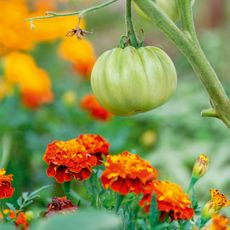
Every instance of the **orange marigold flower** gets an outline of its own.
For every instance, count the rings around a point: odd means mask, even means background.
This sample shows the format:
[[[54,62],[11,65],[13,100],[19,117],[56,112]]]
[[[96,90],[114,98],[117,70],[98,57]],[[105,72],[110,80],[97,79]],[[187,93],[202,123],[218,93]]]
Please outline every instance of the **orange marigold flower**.
[[[81,134],[78,139],[82,141],[82,143],[85,147],[88,153],[93,155],[96,156],[97,160],[97,165],[100,165],[102,162],[102,155],[106,156],[107,155],[108,155],[109,146],[110,146],[108,142],[102,137],[100,135],[92,134]]]
[[[105,170],[102,175],[101,179],[103,186],[107,189],[110,187],[113,191],[117,192],[123,195],[127,195],[128,193],[132,192],[136,194],[139,194],[145,190],[145,187],[149,185],[153,180],[157,178],[157,170],[151,166],[150,162],[147,161],[141,158],[139,155],[130,153],[126,151],[120,154],[112,156],[108,154],[105,164]]]
[[[75,212],[77,210],[77,206],[73,205],[71,201],[66,198],[66,196],[62,197],[60,197],[52,198],[52,202],[48,204],[48,209],[45,213],[45,217],[46,217],[50,216],[54,214],[61,213],[63,214],[67,212]]]
[[[13,220],[15,224],[20,230],[24,230],[28,229],[29,225],[28,220],[27,222],[26,214],[24,212],[16,211],[16,212],[12,210],[8,209],[6,209],[1,212],[0,213],[0,220],[4,217],[2,216],[7,216],[12,220]]]
[[[141,206],[144,206],[144,210],[149,213],[149,210],[152,198],[153,195],[156,194],[156,199],[159,211],[161,212],[161,220],[163,221],[164,218],[167,213],[171,218],[173,220],[186,219],[184,220],[190,219],[192,218],[194,214],[194,210],[189,206],[191,206],[191,202],[189,199],[188,195],[184,193],[180,186],[176,184],[166,181],[154,181],[147,191],[145,191],[144,195],[140,203]]]
[[[79,40],[74,37],[71,38],[69,37],[62,41],[62,42],[59,47],[59,53],[61,57],[73,63],[75,69],[81,74],[86,77],[90,75],[96,60],[96,57],[94,49],[92,45],[88,40],[84,39]]]
[[[14,192],[14,188],[12,186],[12,182],[13,178],[12,180],[13,175],[12,174],[6,175],[5,176],[6,172],[5,169],[0,169],[0,199],[8,198],[12,197],[12,196]]]
[[[211,218],[213,214],[218,213],[223,207],[227,207],[230,206],[230,200],[226,197],[227,196],[223,194],[217,189],[212,189],[210,190],[211,196],[211,200],[208,202],[206,204],[203,209],[202,214],[202,218],[206,219],[210,219]]]
[[[24,212],[19,212],[16,217],[15,224],[16,226],[22,230],[24,230],[28,229],[29,224],[26,218],[26,216]]]
[[[82,108],[86,110],[90,113],[91,117],[92,117],[99,120],[106,121],[110,119],[112,115],[112,114],[102,107],[97,100],[95,96],[96,95],[90,94],[87,95],[82,98],[82,99],[80,104]]]
[[[92,168],[97,164],[97,160],[96,156],[89,154],[82,142],[76,138],[66,141],[55,141],[49,144],[46,150],[45,154],[43,158],[45,162],[49,165],[47,172],[48,176],[54,176],[57,182],[61,183],[69,181],[74,177],[79,180],[84,180],[89,178],[92,172]]]
[[[230,220],[226,217],[222,215],[216,214],[215,213],[212,217],[211,223],[206,227],[205,226],[204,230],[230,230]]]
[[[15,84],[19,86],[19,90],[20,90],[22,101],[24,105],[30,108],[37,108],[43,104],[51,103],[53,99],[53,95],[51,87],[51,83],[49,78],[47,72],[37,66],[33,58],[29,55],[17,52],[13,52],[6,56],[5,61],[5,78],[7,82],[13,85]]]

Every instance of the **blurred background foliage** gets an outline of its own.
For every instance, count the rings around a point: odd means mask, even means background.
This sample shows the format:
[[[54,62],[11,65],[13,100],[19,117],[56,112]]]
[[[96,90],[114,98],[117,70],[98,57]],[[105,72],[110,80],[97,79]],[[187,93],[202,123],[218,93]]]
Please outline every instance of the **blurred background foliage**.
[[[2,98],[0,104],[0,126],[1,142],[0,155],[9,150],[9,155],[3,162],[7,172],[14,175],[13,184],[16,190],[12,200],[16,200],[24,191],[31,191],[46,184],[55,184],[54,189],[47,190],[36,203],[38,208],[47,203],[51,196],[61,194],[60,187],[56,185],[53,178],[48,178],[46,174],[46,166],[42,159],[47,144],[54,140],[67,140],[84,133],[96,133],[105,137],[111,144],[110,153],[115,154],[125,150],[139,154],[150,161],[159,171],[160,179],[164,179],[181,184],[184,188],[188,185],[192,167],[197,156],[201,153],[207,154],[210,159],[210,166],[207,174],[197,185],[197,192],[203,203],[209,199],[209,188],[217,188],[230,196],[230,156],[230,144],[229,131],[218,119],[206,118],[201,118],[200,113],[202,109],[209,107],[209,99],[207,94],[186,60],[164,36],[155,27],[135,14],[135,23],[137,32],[144,28],[145,34],[145,45],[159,46],[167,52],[173,60],[177,68],[179,80],[177,92],[169,102],[161,107],[150,112],[130,117],[118,117],[114,116],[108,121],[99,121],[93,118],[85,111],[81,109],[80,102],[83,96],[91,93],[90,82],[75,71],[71,63],[62,59],[58,53],[57,48],[59,44],[59,40],[44,42],[40,43],[27,52],[35,58],[38,66],[47,71],[51,79],[54,98],[53,102],[35,109],[26,108],[20,101],[20,96],[17,89],[13,95]],[[194,9],[196,17],[196,23],[200,41],[204,50],[217,72],[229,96],[230,94],[229,63],[230,59],[230,0],[204,0],[196,2]],[[89,15],[86,19],[87,29],[94,33],[86,38],[91,41],[98,57],[103,51],[117,46],[120,36],[125,33],[123,0],[118,3]],[[69,11],[84,8],[104,1],[88,0],[70,0],[61,2],[59,9]],[[0,76],[4,73],[2,61]],[[74,189],[81,191],[76,185]],[[63,31],[63,37],[68,32]]]

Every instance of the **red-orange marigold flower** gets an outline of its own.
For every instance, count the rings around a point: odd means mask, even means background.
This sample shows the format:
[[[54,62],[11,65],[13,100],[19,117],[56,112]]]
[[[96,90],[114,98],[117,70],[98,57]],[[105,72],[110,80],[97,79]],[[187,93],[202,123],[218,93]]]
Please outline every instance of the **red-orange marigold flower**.
[[[88,94],[83,97],[80,104],[82,108],[89,112],[90,116],[94,118],[99,120],[106,121],[110,119],[112,115],[112,114],[102,107],[97,100],[94,94]]]
[[[52,202],[48,204],[48,209],[46,213],[45,211],[45,216],[47,217],[51,215],[59,213],[74,212],[77,210],[77,206],[73,205],[71,201],[66,198],[66,196],[62,197],[58,197],[52,198]]]
[[[108,156],[109,144],[104,138],[99,135],[93,134],[81,134],[78,139],[82,141],[82,143],[85,147],[89,154],[95,155],[97,158],[97,165],[100,165],[102,162],[102,155],[106,156],[107,154]]]
[[[189,206],[191,206],[191,202],[189,199],[188,195],[184,193],[180,186],[176,184],[166,181],[154,181],[150,187],[148,187],[148,191],[146,191],[140,203],[141,206],[144,206],[144,209],[147,213],[149,210],[152,198],[153,195],[156,194],[156,199],[158,206],[159,211],[160,209],[161,215],[161,220],[163,220],[165,215],[168,214],[171,218],[173,220],[186,219],[190,219],[192,218],[194,214],[194,210]]]
[[[15,225],[21,229],[22,230],[26,230],[28,228],[29,224],[26,218],[26,216],[24,212],[19,212],[17,215],[15,222]]]
[[[12,210],[8,209],[6,209],[1,212],[0,213],[0,220],[3,219],[3,216],[7,216],[8,217],[12,220],[13,220],[15,224],[20,230],[24,230],[28,229],[29,224],[27,220],[26,215],[24,212],[16,211],[16,212]]]
[[[60,183],[70,181],[74,177],[79,180],[84,180],[90,177],[92,171],[92,167],[97,164],[97,160],[96,156],[89,154],[84,146],[81,141],[76,138],[66,141],[55,141],[49,144],[46,150],[45,154],[43,158],[45,162],[49,165],[47,172],[48,176],[53,176]]]
[[[139,155],[130,153],[126,151],[120,154],[112,156],[108,154],[105,164],[105,170],[102,175],[101,179],[103,186],[107,189],[110,187],[113,191],[117,192],[123,195],[125,195],[131,192],[136,193],[134,194],[139,194],[145,190],[145,187],[149,185],[153,180],[157,178],[157,170],[147,161],[141,158]]]
[[[12,180],[13,175],[12,174],[6,175],[4,174],[6,173],[5,169],[0,169],[0,199],[7,198],[13,197],[12,196],[14,192],[14,188],[12,186],[12,182],[13,178]]]

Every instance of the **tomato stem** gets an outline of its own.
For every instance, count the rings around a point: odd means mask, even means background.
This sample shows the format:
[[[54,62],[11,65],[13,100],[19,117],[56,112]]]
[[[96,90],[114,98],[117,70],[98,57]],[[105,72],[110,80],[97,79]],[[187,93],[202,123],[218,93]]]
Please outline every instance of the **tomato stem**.
[[[132,21],[132,11],[131,0],[126,0],[126,19],[127,33],[127,37],[128,37],[130,41],[130,45],[136,48],[138,48],[138,43],[135,32],[134,27]]]
[[[201,47],[196,34],[192,12],[191,4],[192,0],[178,0],[179,8],[181,12],[182,30],[168,17],[163,13],[154,1],[150,0],[134,0],[137,5],[149,18],[152,22],[154,24],[171,40],[184,55],[188,60],[195,72],[202,82],[206,89],[210,97],[211,105],[212,108],[218,116],[213,116],[213,113],[204,113],[203,115],[212,117],[216,117],[223,121],[228,128],[230,128],[230,101],[215,71],[209,62]]]

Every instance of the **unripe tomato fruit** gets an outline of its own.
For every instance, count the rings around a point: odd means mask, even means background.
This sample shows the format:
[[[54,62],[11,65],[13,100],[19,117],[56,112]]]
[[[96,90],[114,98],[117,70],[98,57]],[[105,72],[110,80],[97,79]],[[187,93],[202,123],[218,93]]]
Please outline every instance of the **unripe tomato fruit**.
[[[110,112],[117,115],[130,115],[151,110],[161,105],[167,101],[176,89],[177,81],[177,74],[173,63],[167,54],[159,48],[153,47],[142,47],[137,49],[133,47],[129,46],[123,49],[117,48],[107,51],[100,56],[93,68],[91,78],[91,83],[92,89],[100,104]]]
[[[159,7],[171,20],[175,21],[177,20],[179,16],[179,12],[177,0],[155,0],[155,1]],[[142,17],[149,21],[151,21],[147,15],[134,3],[134,6],[138,14]]]

